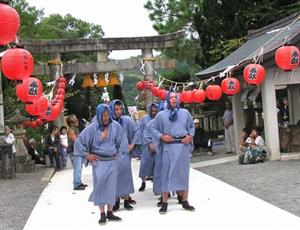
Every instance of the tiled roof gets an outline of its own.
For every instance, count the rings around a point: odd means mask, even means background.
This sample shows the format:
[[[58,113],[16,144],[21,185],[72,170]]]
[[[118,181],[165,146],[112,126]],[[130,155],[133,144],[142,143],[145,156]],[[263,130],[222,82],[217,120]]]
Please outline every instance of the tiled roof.
[[[227,68],[229,66],[235,65],[241,63],[236,69],[243,67],[244,65],[252,60],[254,56],[260,49],[263,45],[263,53],[264,61],[274,56],[275,52],[278,47],[282,46],[286,37],[286,42],[290,41],[293,44],[300,42],[300,13],[296,13],[277,22],[271,24],[258,30],[253,31],[249,31],[248,36],[247,42],[224,59],[208,68],[196,74],[199,78],[206,78],[217,75]]]

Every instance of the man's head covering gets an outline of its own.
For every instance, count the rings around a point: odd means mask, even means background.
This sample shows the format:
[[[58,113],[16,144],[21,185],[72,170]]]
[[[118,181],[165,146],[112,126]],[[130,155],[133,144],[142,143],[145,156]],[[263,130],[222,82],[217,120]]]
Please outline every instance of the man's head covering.
[[[166,98],[167,106],[167,108],[171,110],[170,117],[169,115],[169,120],[173,122],[177,120],[177,112],[180,108],[179,103],[179,98],[176,92],[168,91]],[[171,107],[170,103],[170,99],[171,93],[174,93],[176,96],[177,100],[176,105],[175,107]]]
[[[96,118],[99,125],[100,130],[103,130],[104,126],[105,127],[102,122],[102,116],[103,112],[108,111],[110,119],[109,120],[109,125],[112,121],[111,115],[110,111],[109,106],[103,103],[101,104],[99,104],[96,108]]]
[[[122,105],[123,111],[122,115],[125,115],[125,108],[124,104],[121,100],[117,99],[116,99],[112,101],[111,101],[109,105],[111,115],[112,119],[118,122],[122,125],[122,118],[117,118],[115,114],[115,105],[116,103],[120,103]]]
[[[199,124],[200,123],[199,119],[194,119],[193,123],[195,124]]]
[[[159,107],[157,103],[156,102],[152,102],[154,103],[151,103],[148,107],[147,111],[149,115],[151,118],[152,119],[155,117],[152,117],[151,111],[153,107],[156,107],[158,111],[158,107]]]

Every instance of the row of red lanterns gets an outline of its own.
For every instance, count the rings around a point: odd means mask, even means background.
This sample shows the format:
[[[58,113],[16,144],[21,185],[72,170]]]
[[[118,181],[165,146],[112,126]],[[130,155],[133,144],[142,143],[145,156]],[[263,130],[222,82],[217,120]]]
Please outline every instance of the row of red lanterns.
[[[62,110],[64,99],[66,83],[66,79],[62,77],[59,77],[57,83],[57,91],[53,100],[49,102],[46,97],[42,95],[43,91],[43,87],[41,81],[34,77],[29,77],[32,75],[34,67],[34,61],[30,52],[24,49],[18,48],[13,48],[6,51],[1,59],[1,69],[6,77],[11,80],[23,81],[16,86],[16,94],[19,99],[26,104],[25,107],[26,111],[31,115],[37,117],[36,120],[32,121],[27,120],[24,122],[24,126],[33,128],[43,125],[43,120],[52,121],[58,117]],[[6,45],[15,40],[16,40],[16,34],[20,25],[20,18],[18,12],[13,8],[6,4],[0,2],[0,46]]]
[[[239,92],[240,88],[240,84],[238,80],[236,78],[230,77],[225,79],[224,79],[221,84],[221,88],[219,85],[210,85],[205,89],[207,90],[200,89],[188,90],[178,94],[179,97],[181,102],[186,103],[202,103],[207,98],[210,100],[219,100],[221,97],[223,92],[228,95],[233,95]],[[137,86],[139,86],[143,85],[145,90],[146,89],[151,90],[152,94],[156,97],[160,98],[161,100],[165,100],[167,94],[167,90],[161,88],[156,86],[151,82],[147,81],[143,81],[145,82],[139,82],[138,81]],[[142,87],[137,87],[141,90],[142,90]]]
[[[49,100],[44,96],[41,96],[37,99],[33,101],[29,104],[26,104],[25,108],[26,110],[30,115],[40,117],[42,120],[51,121],[55,120],[60,114],[62,110],[64,102],[66,79],[63,77],[59,77],[57,81],[56,90],[57,91],[55,95],[51,101],[47,101]]]

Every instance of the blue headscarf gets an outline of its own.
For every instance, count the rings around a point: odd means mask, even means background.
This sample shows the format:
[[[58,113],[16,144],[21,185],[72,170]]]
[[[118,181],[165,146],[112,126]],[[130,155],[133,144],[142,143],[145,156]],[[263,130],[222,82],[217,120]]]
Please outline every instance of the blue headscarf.
[[[178,117],[177,116],[177,112],[180,108],[179,103],[179,98],[177,94],[176,93],[177,92],[168,91],[170,92],[168,92],[166,97],[167,107],[170,111],[169,120],[173,122],[176,121],[177,121]],[[177,99],[176,105],[175,107],[171,107],[170,102],[170,95],[171,93],[175,93]]]
[[[108,105],[101,103],[103,104],[99,104],[96,108],[96,119],[99,125],[99,127],[101,131],[106,127],[109,125],[107,125],[103,125],[102,120],[102,116],[103,112],[108,111],[110,119],[109,117],[109,124],[112,122],[112,119],[109,107]]]
[[[125,108],[124,104],[121,100],[117,99],[116,99],[112,101],[111,101],[109,105],[110,110],[112,119],[118,122],[122,125],[122,117],[118,118],[116,117],[115,112],[115,106],[116,102],[120,102],[122,105],[123,111],[122,115],[125,115]]]
[[[156,107],[158,111],[159,109],[157,108],[159,108],[158,104],[155,102],[151,103],[148,107],[148,110],[147,111],[151,119],[155,118],[153,117],[152,116],[151,111],[153,107]]]

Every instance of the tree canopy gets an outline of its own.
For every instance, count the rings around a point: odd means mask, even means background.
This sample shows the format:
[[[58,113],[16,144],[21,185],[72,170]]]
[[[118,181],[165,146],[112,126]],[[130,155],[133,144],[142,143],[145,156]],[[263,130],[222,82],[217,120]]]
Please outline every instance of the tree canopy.
[[[257,29],[262,27],[300,10],[300,2],[296,0],[217,0],[148,0],[144,7],[149,11],[149,17],[154,22],[153,26],[160,34],[172,32],[185,28],[187,32],[187,39],[179,43],[175,49],[165,51],[165,55],[182,59],[199,64],[201,67],[206,68],[220,60],[226,56],[241,45],[245,40],[248,30],[253,29]]]

